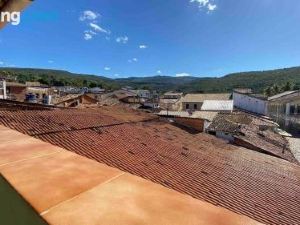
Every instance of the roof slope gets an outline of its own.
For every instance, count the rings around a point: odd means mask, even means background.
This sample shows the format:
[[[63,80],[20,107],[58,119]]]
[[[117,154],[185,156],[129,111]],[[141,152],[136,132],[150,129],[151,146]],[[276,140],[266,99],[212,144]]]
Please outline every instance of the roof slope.
[[[214,206],[145,180],[80,156],[60,148],[0,126],[0,139],[2,138],[0,146],[0,180],[4,176],[6,181],[25,198],[30,205],[50,224],[57,225],[66,224],[79,225],[86,224],[90,225],[105,224],[160,224],[217,225],[221,222],[225,225],[256,225],[260,224],[246,217],[235,214],[225,209]],[[8,211],[8,218],[16,216],[16,211]],[[0,203],[9,204],[10,198],[3,198]],[[0,224],[8,223],[0,217]],[[115,215],[118,215],[117,223]],[[14,219],[14,225],[18,221]]]
[[[296,93],[300,93],[299,91],[287,91],[282,93],[269,97],[268,100],[270,101],[277,100],[283,97],[287,97],[288,96]]]
[[[206,111],[232,111],[233,109],[233,100],[205,100],[202,105],[201,110]]]
[[[188,94],[183,98],[182,102],[204,102],[206,100],[229,100],[231,96],[231,94],[229,93],[224,93],[220,94]]]
[[[210,121],[214,121],[213,120],[218,114],[217,112],[213,112],[197,111],[191,113],[184,111],[172,111],[162,110],[156,115],[167,117],[177,117],[186,118],[197,119],[201,119]]]
[[[274,157],[229,145],[222,141],[206,134],[192,134],[173,126],[160,122],[140,122],[132,119],[136,117],[141,120],[150,120],[146,114],[137,115],[127,112],[130,116],[127,122],[121,121],[122,116],[116,116],[117,109],[111,108],[105,113],[100,114],[101,110],[84,110],[85,117],[82,110],[72,110],[73,120],[65,118],[66,110],[41,112],[31,111],[21,112],[0,112],[0,123],[26,133],[32,134],[45,141],[108,165],[147,179],[186,194],[213,204],[250,217],[262,223],[284,225],[297,224],[300,220],[300,168],[296,165]],[[39,127],[38,132],[32,130],[32,123],[41,123],[38,121],[46,121],[51,118],[49,123],[43,123],[43,127]],[[63,127],[74,127],[71,129],[59,129],[53,128],[59,124]],[[116,120],[121,123],[117,124]]]
[[[229,114],[220,113],[209,126],[207,130],[213,131],[217,131],[229,133],[233,135],[237,140],[242,140],[244,144],[250,144],[255,150],[264,152],[271,155],[281,158],[294,163],[298,163],[288,147],[288,142],[281,135],[274,132],[273,128],[277,126],[272,122],[260,117],[255,116],[244,112],[237,112]]]

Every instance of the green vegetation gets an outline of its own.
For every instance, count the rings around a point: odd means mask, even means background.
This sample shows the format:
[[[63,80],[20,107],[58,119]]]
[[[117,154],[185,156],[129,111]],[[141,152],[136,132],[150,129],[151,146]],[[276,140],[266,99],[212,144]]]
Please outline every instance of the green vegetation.
[[[24,83],[27,81],[37,81],[44,85],[57,86],[64,86],[87,87],[99,87],[107,89],[116,89],[120,87],[114,80],[104,77],[91,75],[81,74],[76,74],[65,71],[57,70],[35,69],[11,68],[0,68],[0,77],[2,76],[12,79],[16,78],[17,82]]]
[[[300,67],[295,67],[293,68],[283,69],[267,71],[258,72],[254,72],[238,73],[228,75],[224,77],[218,78],[205,78],[194,81],[191,85],[184,87],[180,87],[185,91],[215,92],[226,92],[230,91],[235,88],[252,88],[255,92],[259,93],[263,93],[266,88],[275,85],[274,88],[276,91],[282,91],[279,89],[289,81],[294,87],[294,89],[299,89],[300,83]]]
[[[64,71],[54,70],[30,69],[0,68],[0,76],[16,77],[18,81],[23,83],[27,81],[38,81],[44,84],[57,86],[70,85],[80,87],[86,86],[91,87],[101,87],[112,90],[125,86],[130,86],[134,88],[146,88],[159,91],[160,92],[171,91],[176,91],[201,93],[224,92],[230,92],[235,88],[252,88],[257,93],[264,93],[267,95],[271,95],[285,90],[300,89],[300,67],[290,68],[266,71],[259,71],[240,73],[230,74],[226,76],[218,78],[179,77],[160,76],[119,79],[115,80],[99,76],[79,74],[76,74]]]
[[[281,86],[276,84],[273,85],[266,88],[265,87],[264,94],[269,97],[286,91],[298,90],[299,88],[292,83],[293,82],[287,81],[286,83]]]

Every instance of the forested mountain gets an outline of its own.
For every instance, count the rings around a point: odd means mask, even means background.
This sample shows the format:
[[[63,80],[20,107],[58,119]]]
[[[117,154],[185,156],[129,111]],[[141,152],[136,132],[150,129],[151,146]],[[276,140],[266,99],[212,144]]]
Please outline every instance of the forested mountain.
[[[85,87],[89,86],[90,87],[94,87],[99,86],[108,89],[116,89],[120,86],[113,80],[105,77],[85,74],[79,74],[71,73],[67,71],[59,70],[40,69],[22,68],[6,68],[2,67],[0,70],[0,77],[8,77],[12,79],[16,77],[16,81],[23,83],[27,81],[37,81],[42,84],[54,86],[68,86]]]
[[[125,86],[131,86],[134,88],[147,88],[160,91],[161,92],[173,90],[173,91],[194,92],[229,92],[236,88],[251,88],[256,92],[263,93],[266,89],[275,85],[282,87],[289,81],[295,89],[300,89],[300,67],[290,68],[266,71],[257,71],[231,74],[218,78],[181,77],[160,76],[148,77],[136,77],[120,79],[110,79],[105,77],[92,75],[80,74],[76,74],[65,71],[56,70],[34,69],[10,68],[0,68],[0,77],[16,77],[17,81],[24,83],[27,81],[38,81],[43,84],[56,86],[71,85],[80,87],[83,86],[87,86],[91,87],[98,86],[108,89],[116,89]]]
[[[247,72],[230,74],[220,78],[203,78],[198,80],[191,83],[187,86],[181,86],[180,88],[186,91],[194,91],[215,92],[219,92],[230,91],[235,88],[246,88],[244,87],[252,88],[255,92],[262,93],[265,89],[274,85],[282,86],[289,82],[292,84],[295,89],[300,89],[300,67],[292,67],[294,68],[278,69],[279,70],[259,71]]]

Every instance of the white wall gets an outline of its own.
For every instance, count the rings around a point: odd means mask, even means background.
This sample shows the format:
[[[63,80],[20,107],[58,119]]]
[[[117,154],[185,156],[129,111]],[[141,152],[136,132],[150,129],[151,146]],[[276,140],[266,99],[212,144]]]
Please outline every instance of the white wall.
[[[0,87],[2,95],[1,93],[0,98],[1,99],[7,99],[6,90],[6,81],[4,80],[5,81],[0,81]]]
[[[247,95],[234,92],[233,95],[234,106],[241,109],[251,112],[264,115],[267,115],[267,101],[263,100],[253,97]]]

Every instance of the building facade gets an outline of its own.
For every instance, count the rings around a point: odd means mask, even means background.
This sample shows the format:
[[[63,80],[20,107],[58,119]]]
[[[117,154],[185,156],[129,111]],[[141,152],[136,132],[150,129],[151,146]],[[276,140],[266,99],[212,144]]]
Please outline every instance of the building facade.
[[[241,93],[236,91],[232,93],[234,94],[233,95],[234,107],[250,112],[262,115],[267,115],[268,105],[268,101],[266,97],[250,94]]]
[[[183,98],[182,103],[182,111],[201,111],[201,108],[205,100],[229,100],[231,96],[231,94],[226,93],[220,94],[188,94]]]
[[[268,109],[268,116],[270,117],[279,124],[287,131],[292,133],[298,135],[300,134],[300,91],[289,91],[271,97],[269,98]]]
[[[6,83],[5,79],[0,79],[0,99],[6,99],[7,98],[6,91]]]

